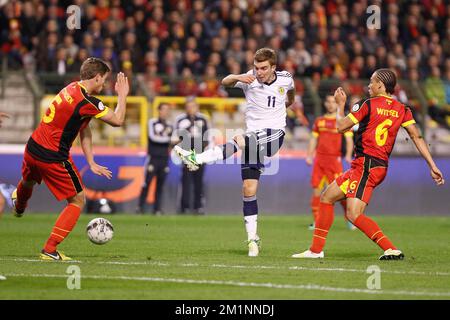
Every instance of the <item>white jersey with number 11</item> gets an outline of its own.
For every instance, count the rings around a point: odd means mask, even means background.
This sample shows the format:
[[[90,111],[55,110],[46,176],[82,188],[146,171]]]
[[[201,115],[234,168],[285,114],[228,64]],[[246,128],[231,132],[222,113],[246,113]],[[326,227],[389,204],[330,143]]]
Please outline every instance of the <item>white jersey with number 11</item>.
[[[245,116],[247,131],[253,131],[270,128],[271,129],[280,129],[285,130],[286,122],[286,103],[288,91],[294,89],[294,84],[293,79],[290,73],[286,71],[276,71],[274,80],[270,83],[261,83],[255,79],[251,84],[246,84],[238,81],[234,86],[243,89],[246,99],[246,105]],[[253,74],[253,69],[246,73]]]

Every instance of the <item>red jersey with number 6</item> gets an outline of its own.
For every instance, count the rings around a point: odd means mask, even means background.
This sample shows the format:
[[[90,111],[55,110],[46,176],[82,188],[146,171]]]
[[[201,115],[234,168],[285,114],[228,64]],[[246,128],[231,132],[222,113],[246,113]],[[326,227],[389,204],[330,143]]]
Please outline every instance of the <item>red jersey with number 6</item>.
[[[383,95],[377,96],[362,100],[351,107],[351,113],[347,116],[356,124],[360,124],[355,136],[355,152],[356,156],[370,156],[387,162],[393,148],[398,131],[400,126],[405,127],[415,123],[411,110],[403,104],[391,97]]]
[[[36,158],[45,162],[60,162],[68,159],[70,149],[74,140],[80,131],[86,127],[92,117],[100,118],[108,112],[108,108],[98,99],[87,94],[86,90],[80,82],[72,82],[58,93],[50,104],[41,122],[30,138],[27,144],[27,150]]]

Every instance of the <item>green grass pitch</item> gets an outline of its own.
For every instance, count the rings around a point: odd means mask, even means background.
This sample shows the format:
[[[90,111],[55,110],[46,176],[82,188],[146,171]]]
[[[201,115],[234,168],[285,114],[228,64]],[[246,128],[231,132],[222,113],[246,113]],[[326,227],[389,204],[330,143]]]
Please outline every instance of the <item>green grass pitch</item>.
[[[259,257],[248,258],[245,243],[246,236],[241,216],[156,216],[115,215],[105,216],[115,226],[115,235],[111,242],[101,246],[89,243],[85,231],[86,224],[96,216],[82,215],[75,229],[59,249],[77,261],[71,262],[40,262],[38,255],[56,219],[57,214],[26,214],[20,220],[6,213],[0,221],[0,272],[7,280],[0,280],[0,299],[166,299],[170,300],[229,299],[278,299],[450,299],[450,217],[374,217],[382,229],[407,256],[404,261],[378,261],[382,251],[361,232],[347,230],[342,215],[337,214],[329,236],[323,260],[301,260],[289,258],[291,254],[307,249],[311,240],[311,231],[307,230],[310,216],[259,216],[259,233],[262,239],[262,249]],[[78,266],[80,271],[80,289],[68,290],[67,283],[77,284],[66,271],[72,265]],[[368,288],[368,284],[376,285],[376,273],[366,273],[369,266],[381,269],[379,280],[380,289]]]

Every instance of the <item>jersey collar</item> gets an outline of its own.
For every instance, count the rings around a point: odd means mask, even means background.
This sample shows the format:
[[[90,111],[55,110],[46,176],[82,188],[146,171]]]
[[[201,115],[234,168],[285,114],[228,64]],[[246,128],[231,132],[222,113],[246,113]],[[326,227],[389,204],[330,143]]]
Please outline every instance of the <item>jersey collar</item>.
[[[269,84],[268,82],[264,82],[264,84],[269,86],[274,83],[277,79],[277,75],[275,71],[274,73],[275,77],[274,80],[272,80]]]
[[[78,83],[78,85],[86,91],[87,91],[86,87],[81,83],[81,81],[76,82]]]

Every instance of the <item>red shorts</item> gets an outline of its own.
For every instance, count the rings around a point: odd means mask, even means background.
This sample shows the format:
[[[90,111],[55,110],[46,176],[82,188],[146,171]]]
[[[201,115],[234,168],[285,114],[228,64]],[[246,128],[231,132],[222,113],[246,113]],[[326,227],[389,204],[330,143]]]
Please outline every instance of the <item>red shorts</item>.
[[[311,180],[311,184],[313,188],[318,188],[323,189],[325,183],[329,184],[335,180],[338,176],[342,174],[343,168],[342,164],[341,157],[337,156],[325,156],[317,155],[314,160],[313,168],[312,173]]]
[[[336,179],[336,183],[345,194],[347,198],[358,198],[368,205],[374,188],[380,184],[384,179],[387,173],[387,163],[370,157],[359,157],[352,161],[350,169]]]
[[[84,187],[79,173],[75,165],[74,165],[71,157],[67,160],[62,162],[52,163],[43,162],[32,157],[32,155],[27,151],[25,151],[22,167],[22,174],[23,180],[28,181],[32,180],[40,184],[43,180],[49,189],[59,202],[60,201],[72,197],[82,191]]]

